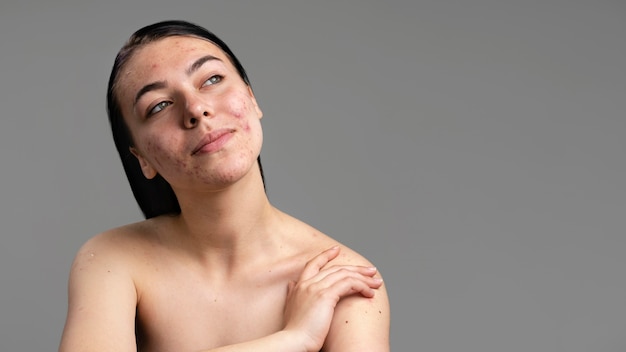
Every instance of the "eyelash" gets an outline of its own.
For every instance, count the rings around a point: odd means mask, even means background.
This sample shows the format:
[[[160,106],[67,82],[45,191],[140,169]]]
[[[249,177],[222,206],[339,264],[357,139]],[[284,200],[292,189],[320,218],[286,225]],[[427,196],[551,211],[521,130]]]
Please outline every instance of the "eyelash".
[[[150,108],[148,112],[148,116],[151,116],[161,111],[167,106],[171,104],[173,102],[167,101],[162,101],[158,103],[151,108]],[[158,108],[160,110],[155,110]]]
[[[166,107],[172,104],[172,102],[170,101],[161,101],[148,110],[148,116],[151,116],[161,111]],[[210,77],[202,84],[202,87],[204,87],[212,85],[219,83],[225,78],[221,75],[217,74]],[[206,83],[211,82],[208,84]]]
[[[224,77],[222,75],[216,74],[217,75],[213,75],[203,83],[203,86],[207,86],[206,82],[211,82],[211,83],[207,85],[212,85],[218,83],[222,81]],[[217,81],[213,81],[216,79],[217,79]]]

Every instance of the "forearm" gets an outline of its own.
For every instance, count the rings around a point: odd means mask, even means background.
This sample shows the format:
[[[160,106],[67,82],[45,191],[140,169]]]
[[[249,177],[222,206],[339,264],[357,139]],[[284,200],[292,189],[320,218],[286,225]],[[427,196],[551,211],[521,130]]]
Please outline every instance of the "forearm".
[[[225,346],[213,349],[202,351],[203,352],[262,352],[266,351],[271,352],[281,351],[290,352],[310,352],[305,349],[305,343],[298,337],[296,333],[283,330],[264,337],[249,341],[232,345]]]

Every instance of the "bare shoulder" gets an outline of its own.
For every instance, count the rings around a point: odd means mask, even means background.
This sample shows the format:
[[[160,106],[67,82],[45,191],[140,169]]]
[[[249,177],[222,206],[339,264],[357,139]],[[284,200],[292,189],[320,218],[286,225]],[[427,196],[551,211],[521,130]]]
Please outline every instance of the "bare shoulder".
[[[144,224],[133,224],[104,232],[87,240],[77,252],[70,272],[68,313],[60,348],[60,351],[85,349],[89,346],[100,346],[103,350],[132,351],[135,345],[134,328],[135,309],[138,298],[134,278],[134,269],[138,260],[131,254],[146,242],[141,230]]]
[[[70,294],[74,291],[81,292],[88,292],[94,287],[113,282],[132,286],[132,291],[136,290],[137,278],[140,278],[145,271],[147,257],[154,256],[157,240],[154,235],[158,225],[153,220],[145,220],[140,222],[134,223],[111,229],[96,235],[87,240],[79,249],[76,254],[70,272]]]
[[[337,351],[347,352],[352,351],[368,351],[389,352],[390,307],[386,283],[376,290],[374,297],[367,298],[357,295],[347,297],[338,302],[328,335],[323,350],[324,352]],[[341,252],[337,258],[330,263],[334,265],[377,266],[361,254],[344,245],[340,245]],[[379,269],[375,276],[382,279],[382,275]]]
[[[370,298],[355,295],[344,298],[338,302],[330,329],[323,349],[325,352],[332,351],[368,351],[389,352],[390,306],[386,287],[384,283],[376,292],[374,297]],[[303,223],[301,229],[303,234],[310,233],[302,242],[306,249],[308,257],[312,257],[333,246],[340,246],[339,256],[327,264],[327,266],[343,265],[354,266],[377,266],[365,256],[333,238]],[[377,272],[376,276],[382,278],[381,272]]]
[[[141,257],[149,250],[151,241],[148,229],[152,226],[149,221],[143,221],[108,230],[96,235],[87,240],[76,253],[70,272],[70,294],[79,293],[78,295],[71,295],[70,299],[81,296],[85,293],[92,294],[93,288],[106,284],[116,283],[118,285],[134,286],[134,280],[135,272],[141,262]]]
[[[79,252],[89,249],[98,249],[102,250],[111,249],[120,249],[120,246],[125,246],[134,242],[137,243],[145,241],[146,237],[156,225],[154,220],[143,220],[138,222],[125,225],[107,230],[92,237],[84,243]]]
[[[373,263],[368,260],[366,256],[354,250],[331,235],[325,234],[312,226],[294,218],[289,219],[292,223],[290,227],[296,239],[297,246],[303,251],[307,253],[307,256],[311,258],[334,246],[340,246],[340,255],[332,261],[332,265],[348,265],[373,266]]]
[[[96,235],[87,240],[80,248],[76,254],[74,261],[74,266],[91,264],[92,265],[114,265],[121,268],[129,264],[128,261],[133,260],[133,253],[142,252],[136,250],[148,245],[146,228],[150,226],[144,221],[135,223],[111,229]]]

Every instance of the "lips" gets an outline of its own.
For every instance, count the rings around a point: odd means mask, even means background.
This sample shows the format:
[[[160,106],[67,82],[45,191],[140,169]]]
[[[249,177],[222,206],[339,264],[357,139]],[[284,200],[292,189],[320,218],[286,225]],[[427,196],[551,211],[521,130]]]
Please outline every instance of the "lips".
[[[192,151],[192,156],[200,153],[209,153],[214,152],[220,149],[232,136],[235,131],[234,129],[219,129],[211,132],[203,137]]]

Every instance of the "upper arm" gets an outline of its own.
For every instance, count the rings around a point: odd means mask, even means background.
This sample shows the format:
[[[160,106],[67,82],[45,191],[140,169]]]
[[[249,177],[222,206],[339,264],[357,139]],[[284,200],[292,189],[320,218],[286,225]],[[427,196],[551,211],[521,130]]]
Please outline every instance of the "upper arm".
[[[367,298],[357,295],[353,295],[340,300],[337,304],[329,332],[326,339],[323,350],[327,352],[334,352],[338,351],[345,352],[355,351],[388,352],[390,348],[389,342],[390,318],[390,308],[387,292],[384,284],[375,291],[375,297]],[[372,265],[366,262],[361,265]]]
[[[68,291],[68,311],[66,323],[61,341],[60,351],[136,351],[135,332],[134,326],[137,297],[135,286],[127,268],[129,263],[124,260],[108,243],[107,239],[95,238],[86,243],[77,254],[71,268]]]

